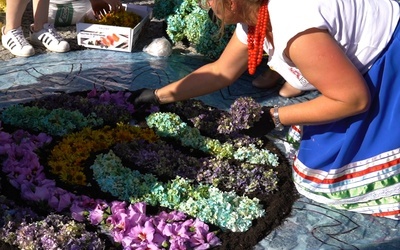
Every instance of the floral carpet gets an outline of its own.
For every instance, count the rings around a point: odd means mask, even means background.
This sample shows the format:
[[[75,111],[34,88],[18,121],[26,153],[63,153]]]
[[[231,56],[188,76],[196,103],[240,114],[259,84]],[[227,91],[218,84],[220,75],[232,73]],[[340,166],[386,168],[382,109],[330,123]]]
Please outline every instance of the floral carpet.
[[[29,58],[17,58],[7,61],[0,62],[0,108],[4,108],[12,104],[28,102],[43,97],[65,92],[69,93],[101,88],[112,91],[127,90],[133,90],[144,87],[155,88],[160,87],[185,75],[206,62],[203,58],[179,55],[173,55],[167,58],[156,58],[143,53],[125,53],[94,50],[85,50],[61,54],[52,54],[40,55]],[[323,205],[315,203],[301,196],[294,204],[290,216],[277,228],[267,235],[256,245],[254,249],[397,249],[400,245],[400,222],[332,209]],[[286,99],[277,96],[277,89],[267,90],[256,89],[251,86],[252,77],[245,75],[229,87],[198,99],[209,105],[226,111],[239,96],[250,96],[263,105],[284,105],[295,102],[300,102],[315,97],[318,93],[312,92],[297,98]],[[269,136],[290,160],[294,152],[285,141],[285,131],[281,133],[273,133]]]

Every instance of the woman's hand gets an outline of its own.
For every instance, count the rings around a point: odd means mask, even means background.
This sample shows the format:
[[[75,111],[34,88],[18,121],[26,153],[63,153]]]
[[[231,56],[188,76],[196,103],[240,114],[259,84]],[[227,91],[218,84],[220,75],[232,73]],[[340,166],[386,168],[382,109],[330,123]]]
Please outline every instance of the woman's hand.
[[[151,104],[156,105],[160,105],[160,102],[156,94],[156,90],[154,89],[143,88],[132,92],[131,96],[128,98],[128,102],[132,103],[135,107],[139,107],[143,105]]]
[[[271,115],[270,110],[270,109],[274,107],[269,107],[263,106],[265,107],[262,107],[263,112],[259,120],[252,125],[249,129],[244,129],[240,131],[242,133],[254,138],[261,137],[266,135],[270,132],[275,129],[275,124]]]
[[[107,13],[111,11],[116,11],[121,9],[122,7],[123,9],[122,2],[119,0],[91,0],[92,9],[96,18],[98,18],[102,15],[104,15]]]

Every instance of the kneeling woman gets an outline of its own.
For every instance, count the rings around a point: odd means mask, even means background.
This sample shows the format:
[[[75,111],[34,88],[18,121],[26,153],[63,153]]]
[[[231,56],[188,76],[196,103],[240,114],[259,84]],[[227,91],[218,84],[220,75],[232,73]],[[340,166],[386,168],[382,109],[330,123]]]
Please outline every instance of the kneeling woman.
[[[298,154],[293,166],[294,181],[299,192],[316,201],[342,209],[396,219],[400,219],[400,131],[398,121],[400,111],[400,29],[398,25],[400,14],[399,3],[394,0],[333,0],[327,1],[297,0],[210,0],[201,4],[212,9],[223,25],[237,23],[237,28],[226,48],[218,60],[203,66],[181,79],[157,90],[145,89],[138,90],[132,97],[134,104],[154,103],[161,104],[182,100],[210,93],[230,85],[248,68],[251,74],[260,62],[264,49],[268,54],[273,65],[284,74],[294,73],[292,79],[302,85],[315,87],[322,94],[312,100],[297,104],[273,108],[266,115],[265,123],[252,128],[268,134],[271,124],[303,125],[303,133]]]

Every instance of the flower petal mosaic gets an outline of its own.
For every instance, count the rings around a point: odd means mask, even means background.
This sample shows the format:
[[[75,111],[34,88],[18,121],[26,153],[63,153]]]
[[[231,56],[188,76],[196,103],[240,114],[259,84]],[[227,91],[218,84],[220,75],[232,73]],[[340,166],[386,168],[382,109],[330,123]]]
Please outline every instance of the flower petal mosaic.
[[[10,106],[1,111],[0,143],[1,177],[0,198],[0,246],[7,246],[11,249],[248,249],[252,247],[282,222],[290,212],[295,196],[288,163],[277,148],[266,138],[251,138],[239,132],[260,117],[261,108],[250,98],[239,98],[229,111],[219,110],[195,99],[161,106],[137,109],[127,101],[131,93],[127,91],[113,92],[93,89],[92,91],[49,96],[27,103]]]

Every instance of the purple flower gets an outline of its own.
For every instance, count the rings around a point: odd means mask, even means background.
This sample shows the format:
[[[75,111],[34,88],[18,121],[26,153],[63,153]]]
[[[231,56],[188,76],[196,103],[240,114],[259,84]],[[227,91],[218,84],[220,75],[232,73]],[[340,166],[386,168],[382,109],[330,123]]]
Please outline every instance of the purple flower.
[[[87,97],[89,98],[93,98],[97,97],[97,90],[98,89],[94,88],[89,92],[88,91]]]
[[[50,143],[52,141],[52,137],[47,135],[48,134],[42,133],[38,134],[40,135],[34,136],[33,136],[32,140],[39,148],[45,145],[46,144]]]
[[[171,238],[170,241],[171,245],[170,243],[170,249],[178,250],[182,250],[191,249],[186,246],[186,240],[185,240],[181,238]]]
[[[128,217],[125,207],[126,203],[125,202],[113,201],[111,205],[111,214],[106,220],[107,223],[113,225],[114,225],[114,227],[122,221],[125,223],[125,218]],[[125,224],[124,225],[123,223],[122,228],[125,229]]]
[[[14,141],[14,143],[19,144],[23,143],[25,141],[27,140],[25,139],[30,137],[29,133],[24,130],[20,129],[16,131],[15,131],[12,136]]]
[[[75,220],[80,221],[80,222],[85,220],[85,215],[87,210],[91,210],[95,208],[98,204],[103,204],[104,202],[100,200],[96,200],[84,195],[83,195],[75,197],[75,198],[70,209],[72,216]]]
[[[123,237],[121,234],[121,237],[116,237],[116,235],[112,235],[114,236],[114,241],[117,242],[121,242],[122,246],[124,247],[122,248],[129,250],[133,248],[131,247],[133,238],[131,236],[127,236]]]
[[[106,91],[102,93],[99,97],[99,101],[101,101],[103,103],[107,103],[107,104],[111,102],[111,97],[110,92]]]
[[[192,225],[194,233],[195,234],[190,237],[190,246],[196,249],[200,250],[204,249],[208,249],[213,246],[220,245],[221,243],[219,238],[217,238],[215,234],[211,232],[210,234],[209,230],[209,226],[205,223],[198,219],[195,219],[195,220]]]
[[[99,204],[96,208],[89,213],[89,219],[92,225],[96,225],[100,224],[103,219],[104,212],[103,210],[103,206],[102,206]]]
[[[33,201],[46,201],[51,198],[52,191],[55,187],[55,182],[51,180],[47,179],[44,180],[38,183],[31,183],[33,182],[24,181],[21,185],[21,194],[22,198]]]
[[[175,210],[168,213],[164,211],[162,211],[158,216],[163,218],[168,222],[176,221],[180,221],[186,218],[186,216],[183,212]]]
[[[7,148],[8,158],[4,161],[3,166],[3,171],[7,173],[11,172],[14,170],[15,166],[17,166],[21,168],[29,168],[33,170],[36,168],[36,171],[44,169],[42,168],[44,167],[40,166],[39,160],[37,156],[33,151],[33,150],[23,148],[23,147],[15,145],[16,144],[10,144],[10,147]],[[8,164],[11,164],[12,167],[9,167]]]
[[[13,172],[9,172],[8,177],[10,182],[14,187],[19,188],[23,182],[32,182],[33,180],[30,169],[24,168],[19,167],[16,163],[15,165],[15,169]]]
[[[125,213],[117,213],[119,214],[114,214],[110,216],[106,219],[107,224],[111,224],[111,230],[113,237],[116,242],[121,242],[126,236],[128,231],[130,227],[130,223],[127,219],[127,214]]]
[[[180,234],[178,234],[179,228],[180,230],[179,224],[175,224],[171,223],[173,224],[166,224],[162,232],[165,235],[172,238],[176,238],[174,237]]]
[[[112,103],[116,104],[118,106],[124,106],[125,104],[125,99],[124,92],[120,91],[117,92],[111,95],[111,99]]]
[[[153,224],[155,225],[158,232],[163,232],[164,229],[167,224],[166,220],[162,218],[158,217],[160,216],[156,216],[151,218]]]
[[[129,205],[128,210],[128,214],[129,224],[133,224],[134,225],[139,224],[143,224],[147,219],[145,205],[144,203],[137,203]]]
[[[161,249],[155,244],[153,243],[149,243],[141,242],[143,243],[133,244],[128,248],[127,249],[144,250],[157,250]]]
[[[42,245],[43,249],[57,249],[58,246],[56,237],[54,236],[56,235],[46,234],[42,236],[40,240]]]
[[[12,138],[10,134],[5,132],[0,131],[0,154],[4,154],[3,149],[5,146],[6,145],[12,143]]]
[[[114,201],[111,204],[111,213],[113,214],[117,214],[121,212],[125,212],[126,202]]]
[[[190,220],[188,220],[183,223],[175,223],[167,224],[164,229],[163,234],[173,239],[179,239],[186,242],[186,241],[190,240],[192,234],[189,230],[189,225],[193,222]]]
[[[193,224],[191,226],[195,228],[195,230],[199,229],[200,228],[206,230],[204,231],[208,231],[209,230],[209,226],[207,224],[200,220],[196,218],[193,222]]]
[[[85,209],[83,207],[79,206],[79,203],[77,202],[73,202],[72,206],[70,207],[71,215],[73,219],[79,222],[81,222],[85,220]]]
[[[48,202],[49,206],[53,208],[58,212],[60,212],[65,209],[71,206],[71,204],[75,196],[71,193],[63,189],[59,188],[55,188],[53,189],[52,198],[51,196]]]
[[[146,214],[146,204],[143,202],[138,202],[134,204],[130,204],[128,208],[128,209],[130,213],[135,213],[133,214],[139,213]]]
[[[153,243],[159,246],[168,246],[168,244],[167,237],[163,235],[162,235],[160,231],[156,230],[156,232],[154,234],[153,239]]]
[[[247,129],[253,125],[253,123],[259,120],[263,111],[262,110],[262,106],[256,102],[253,98],[249,97],[238,97],[235,101],[231,106],[228,114],[223,114],[218,122],[219,126],[218,127],[218,132],[225,134],[229,134],[235,131],[238,131],[243,129]]]
[[[153,242],[154,235],[155,231],[154,225],[150,222],[152,221],[146,221],[144,224],[144,226],[140,225],[137,225],[133,227],[132,228],[128,234],[131,238],[132,236],[132,242],[138,244],[136,243],[140,243],[144,242],[145,244]]]
[[[219,245],[221,244],[220,239],[216,237],[214,233],[210,232],[207,231],[209,230],[202,227],[197,227],[196,230],[195,234],[191,236],[190,241],[190,245],[193,249],[202,250],[208,249],[212,247],[213,246]]]

